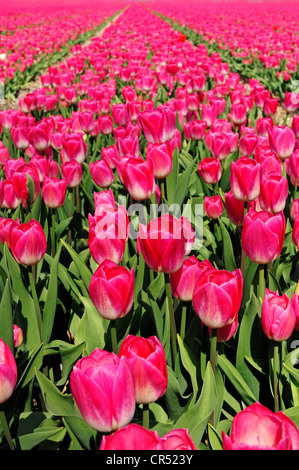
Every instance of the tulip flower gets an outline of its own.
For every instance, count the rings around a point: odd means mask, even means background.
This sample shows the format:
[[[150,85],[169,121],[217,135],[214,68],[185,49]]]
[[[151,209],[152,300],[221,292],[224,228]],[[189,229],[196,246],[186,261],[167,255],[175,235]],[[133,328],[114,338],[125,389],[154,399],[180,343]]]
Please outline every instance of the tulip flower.
[[[135,412],[135,395],[134,382],[131,370],[126,357],[119,357],[115,354],[96,348],[90,355],[82,358],[75,365],[70,375],[70,386],[75,401],[83,418],[91,428],[101,432],[109,433],[129,424],[133,417]]]
[[[227,213],[228,216],[232,223],[240,227],[243,225],[244,219],[244,201],[236,198],[235,197],[231,189],[229,192],[225,193],[225,206]]]
[[[187,429],[173,429],[164,435],[161,439],[164,450],[173,450],[177,451],[192,450],[196,450],[196,447]]]
[[[205,212],[207,216],[208,217],[212,219],[216,219],[222,215],[223,211],[223,205],[222,200],[220,195],[215,195],[217,196],[205,196],[204,199],[204,206]]]
[[[17,348],[21,346],[23,342],[24,337],[22,329],[17,325],[15,323],[13,326],[13,333],[14,347]]]
[[[69,161],[76,160],[80,165],[85,161],[87,150],[87,144],[84,142],[82,134],[79,132],[75,133],[71,133],[64,136],[62,143],[61,158],[62,156],[62,163]]]
[[[248,213],[245,216],[241,239],[242,247],[247,256],[253,261],[258,264],[266,264],[275,260],[280,255],[283,245],[285,234],[286,221],[283,212],[281,212],[274,214],[268,211],[262,211],[258,212],[253,209],[249,209]]]
[[[288,196],[288,183],[287,178],[283,177],[283,176],[270,173],[265,179],[261,180],[260,188],[259,203],[262,209],[266,211],[270,211],[274,213],[277,213],[285,209],[286,200]]]
[[[195,140],[193,141],[198,141],[203,139],[206,133],[207,127],[207,122],[204,120],[194,120],[189,122],[185,123],[183,130],[185,138],[188,139]]]
[[[169,214],[165,214],[158,218],[151,220],[147,226],[140,224],[137,239],[138,251],[141,252],[148,266],[155,271],[159,272],[172,273],[176,271],[182,266],[186,253],[186,244],[188,241],[186,230],[184,232],[183,221],[174,217]]]
[[[50,145],[51,143],[51,129],[49,123],[45,120],[44,120],[39,123],[33,126],[29,129],[29,141],[32,146],[38,151],[43,151],[47,149]]]
[[[117,169],[121,179],[132,198],[137,201],[142,201],[148,199],[150,199],[154,192],[155,186],[154,172],[152,163],[149,161],[145,161],[140,157],[130,157],[119,161],[121,162],[117,163]]]
[[[222,170],[220,160],[216,158],[212,157],[207,157],[200,161],[200,162],[198,166],[198,172],[202,179],[208,184],[216,184],[221,178],[222,174]]]
[[[114,175],[109,165],[106,160],[98,160],[94,162],[89,164],[90,171],[91,173],[92,179],[97,186],[105,188],[111,186],[114,180]]]
[[[240,270],[238,269],[232,272],[225,270],[213,270],[209,271],[198,280],[193,293],[193,305],[196,313],[204,324],[210,328],[215,329],[224,327],[232,323],[238,313],[241,303],[243,288],[243,277]]]
[[[103,261],[92,276],[89,288],[90,297],[98,312],[102,317],[111,320],[125,316],[130,310],[133,304],[134,296],[134,272],[133,268],[129,271],[128,269],[113,262],[107,259],[108,260]]]
[[[142,426],[135,423],[131,423],[119,429],[112,434],[103,436],[99,450],[128,450],[132,451],[137,450],[164,450],[163,443],[162,445],[161,439],[156,431],[149,430]]]
[[[296,322],[296,317],[290,298],[285,294],[280,296],[277,290],[275,293],[266,288],[265,296],[263,300],[261,315],[261,322],[263,331],[268,338],[275,341],[283,341],[289,338],[293,332]]]
[[[209,260],[200,261],[193,255],[186,259],[185,259],[180,269],[170,275],[170,284],[173,296],[183,301],[192,301],[193,296],[193,292],[196,284],[200,277],[208,271],[215,269]]]
[[[146,153],[146,160],[152,162],[153,170],[155,178],[160,179],[166,178],[172,171],[172,164],[173,152],[172,147],[170,141],[166,141],[165,143],[157,144],[149,142],[147,146]]]
[[[295,331],[299,331],[299,295],[297,291],[297,289],[292,296],[291,299],[292,306],[296,317],[296,321],[294,329]]]
[[[295,198],[291,203],[290,212],[290,217],[292,221],[296,221],[295,220],[299,215],[299,198]]]
[[[148,404],[157,400],[165,394],[167,387],[167,380],[168,378],[165,352],[161,343],[155,335],[148,338],[139,337],[130,334],[123,340],[119,349],[119,357],[125,356],[131,368],[134,379],[135,387],[135,398],[137,403]]]
[[[30,164],[25,164],[16,169],[13,173],[11,179],[15,193],[17,198],[21,200],[24,207],[30,206],[36,199],[40,192],[40,179],[38,171],[35,166]]]
[[[16,364],[15,359],[12,352],[6,343],[0,337],[0,404],[2,404],[8,400],[11,396],[14,390],[17,380],[17,368]]]
[[[14,225],[11,226],[10,235],[10,247],[14,257],[18,263],[28,266],[32,266],[38,263],[43,257],[47,248],[47,241],[42,227],[39,222],[34,219],[31,219],[26,223]]]
[[[52,209],[55,209],[60,207],[64,204],[66,192],[67,184],[66,180],[55,177],[51,177],[45,176],[42,187],[42,196],[46,206]]]
[[[257,401],[256,403],[248,406],[243,410],[236,414],[233,420],[230,437],[222,431],[223,446],[223,450],[299,450],[299,432],[293,421],[284,413],[280,411],[275,413]]]
[[[29,140],[29,136],[27,127],[23,126],[19,126],[11,128],[11,136],[15,146],[20,150],[24,150],[28,148],[30,144]]]
[[[141,127],[144,133],[145,137],[148,142],[157,143],[163,143],[169,140],[173,137],[176,125],[176,116],[175,111],[162,105],[150,111],[144,111],[139,114],[137,120]]]
[[[292,129],[295,135],[296,139],[298,139],[299,137],[299,115],[295,115],[293,118],[292,123]]]
[[[89,232],[88,243],[91,254],[96,263],[100,264],[107,259],[112,261],[118,264],[122,260],[128,236],[128,232],[129,224],[127,212],[124,206],[120,205],[118,209],[110,210],[98,211],[99,215],[97,215],[93,218],[89,215]]]
[[[296,141],[295,135],[292,129],[287,126],[281,126],[275,125],[273,129],[269,131],[269,141],[271,149],[276,153],[281,160],[285,160],[285,159],[290,157],[294,149],[295,145],[295,139]]]
[[[292,184],[297,187],[299,186],[299,149],[293,152],[288,160],[288,172]]]
[[[239,157],[236,161],[231,163],[231,170],[230,177],[231,189],[235,198],[240,200],[247,201],[255,200],[258,196],[260,192],[260,164],[253,159],[246,157]]]
[[[67,187],[72,188],[79,186],[81,182],[82,178],[83,171],[82,170],[82,166],[75,160],[65,162],[62,166],[61,164],[61,172],[63,177],[66,181],[66,183]]]

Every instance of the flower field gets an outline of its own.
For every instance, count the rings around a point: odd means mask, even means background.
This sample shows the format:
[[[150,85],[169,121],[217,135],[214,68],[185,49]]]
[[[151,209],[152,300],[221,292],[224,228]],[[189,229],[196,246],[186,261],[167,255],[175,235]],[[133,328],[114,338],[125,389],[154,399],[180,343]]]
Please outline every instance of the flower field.
[[[12,0],[9,8],[1,6],[0,57],[0,174],[0,449],[5,450],[95,450],[166,451],[299,449],[299,124],[299,65],[298,2],[249,2],[155,1],[129,3],[119,0],[43,2]]]

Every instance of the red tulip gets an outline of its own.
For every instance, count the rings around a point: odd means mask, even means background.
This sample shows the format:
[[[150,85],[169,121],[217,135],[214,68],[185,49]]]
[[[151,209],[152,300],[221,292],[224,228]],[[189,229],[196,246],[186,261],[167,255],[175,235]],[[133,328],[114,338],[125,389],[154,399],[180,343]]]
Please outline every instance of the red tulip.
[[[147,338],[132,335],[128,335],[122,342],[119,351],[119,356],[125,356],[131,368],[134,379],[135,387],[135,398],[137,403],[147,404],[156,401],[165,394],[167,387],[167,381],[168,377],[165,352],[161,343],[156,336],[151,336]]]
[[[32,146],[38,151],[43,151],[47,149],[50,145],[51,143],[51,130],[50,126],[48,122],[44,120],[37,124],[33,126],[29,129],[29,140]]]
[[[82,133],[77,132],[75,133],[66,134],[63,139],[62,144],[63,147],[61,151],[62,162],[64,163],[68,161],[76,160],[80,165],[85,161],[87,149],[87,145],[83,139]]]
[[[225,206],[227,213],[228,216],[232,223],[238,226],[242,226],[244,221],[244,201],[236,198],[235,197],[231,189],[229,192],[225,193]]]
[[[8,400],[11,396],[14,390],[17,380],[17,367],[16,362],[14,356],[12,352],[6,343],[0,337],[0,404],[2,404]]]
[[[26,126],[19,126],[11,128],[11,134],[14,144],[18,149],[23,150],[27,149],[28,148],[30,144],[29,139],[29,135],[28,130]]]
[[[108,433],[127,425],[132,419],[134,415],[136,406],[135,399],[134,380],[126,357],[119,357],[115,354],[97,348],[88,356],[84,357],[77,362],[70,375],[70,386],[75,401],[83,418],[89,426],[101,432]]]
[[[134,272],[133,268],[129,271],[128,269],[113,262],[107,259],[108,260],[103,261],[92,276],[89,288],[90,297],[100,315],[104,318],[111,320],[125,316],[130,310],[132,306],[134,298]]]
[[[294,198],[291,204],[290,213],[290,217],[293,222],[299,215],[299,198]]]
[[[263,211],[257,212],[253,209],[250,209],[245,217],[241,238],[242,246],[247,256],[256,263],[261,264],[266,264],[276,259],[280,255],[283,245],[285,234],[286,221],[283,212],[281,212],[274,214],[268,211]]]
[[[43,257],[47,248],[47,241],[42,227],[36,219],[32,219],[27,223],[12,225],[10,233],[10,247],[13,255],[17,262],[24,265],[29,266],[37,264]]]
[[[164,435],[161,439],[163,446],[164,450],[173,450],[177,451],[192,450],[196,450],[196,447],[187,429],[173,429]]]
[[[141,252],[148,266],[155,271],[159,272],[172,273],[176,271],[182,266],[186,253],[186,247],[189,235],[183,225],[183,220],[177,219],[169,214],[165,214],[158,218],[151,220],[147,226],[140,223],[137,241],[138,251]]]
[[[208,184],[214,184],[218,182],[221,178],[222,174],[222,170],[220,160],[216,158],[212,157],[207,157],[200,161],[200,162],[198,166],[198,172],[202,179]]]
[[[299,433],[297,428],[291,419],[281,411],[275,413],[260,403],[256,402],[237,413],[233,420],[230,437],[222,431],[223,446],[223,450],[299,450]]]
[[[299,149],[293,152],[290,157],[288,161],[288,172],[292,184],[297,187],[299,186]]]
[[[24,207],[27,207],[28,204],[32,204],[36,199],[40,192],[40,179],[38,171],[35,166],[29,163],[30,164],[25,164],[16,169],[12,174],[11,180],[13,185],[14,190],[16,194],[17,198],[21,200]]]
[[[152,163],[149,161],[145,161],[140,157],[128,157],[121,160],[117,163],[117,169],[120,177],[129,193],[134,200],[139,201],[150,199],[154,192],[155,187],[155,183],[153,167]]]
[[[14,324],[13,327],[13,333],[14,347],[17,348],[21,346],[23,342],[24,336],[23,331],[18,325]]]

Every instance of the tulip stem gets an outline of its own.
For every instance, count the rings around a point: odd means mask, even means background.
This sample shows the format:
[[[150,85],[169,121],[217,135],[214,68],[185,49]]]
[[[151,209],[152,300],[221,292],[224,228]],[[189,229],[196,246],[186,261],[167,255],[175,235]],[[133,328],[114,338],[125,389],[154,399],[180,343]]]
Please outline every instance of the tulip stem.
[[[259,267],[259,296],[262,301],[265,295],[265,270],[264,265],[260,264]]]
[[[176,335],[177,337],[176,329],[176,325],[175,321],[173,305],[171,288],[170,285],[170,275],[165,273],[166,294],[168,303],[168,311],[170,327],[171,344],[172,350],[172,355],[173,367],[175,364],[175,362],[177,354],[177,350]]]
[[[29,279],[31,290],[31,294],[32,294],[35,307],[37,322],[39,330],[40,338],[42,338],[41,335],[41,315],[38,298],[37,296],[36,287],[35,282],[36,284],[36,266],[32,264],[32,268],[33,269],[29,270]]]
[[[116,354],[118,354],[117,337],[115,321],[113,319],[111,322],[111,337],[112,351]]]
[[[183,340],[184,339],[186,326],[186,320],[187,310],[187,306],[184,304],[182,307],[181,319],[180,330],[180,336]]]
[[[217,330],[218,329],[214,328],[212,330],[210,346],[210,360],[213,372],[215,373],[217,361]]]
[[[144,428],[149,429],[149,405],[147,404],[143,404],[142,418],[143,426]]]
[[[1,421],[4,433],[5,436],[9,446],[10,450],[15,450],[15,446],[14,446],[13,442],[9,428],[3,407],[1,405],[0,412],[0,421]]]
[[[274,412],[278,412],[280,408],[279,405],[279,392],[278,387],[279,383],[280,363],[280,345],[279,341],[274,343],[273,354],[273,382],[274,404]]]
[[[55,230],[56,220],[56,216],[55,209],[52,210],[51,236],[51,240],[52,248],[51,253],[53,258],[54,258],[56,250],[56,235]]]

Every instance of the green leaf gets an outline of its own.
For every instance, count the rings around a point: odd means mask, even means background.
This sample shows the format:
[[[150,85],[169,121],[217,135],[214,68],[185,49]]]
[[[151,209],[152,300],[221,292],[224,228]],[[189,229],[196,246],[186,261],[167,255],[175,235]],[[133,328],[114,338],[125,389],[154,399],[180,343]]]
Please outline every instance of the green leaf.
[[[77,416],[78,412],[73,399],[73,396],[69,394],[62,394],[54,384],[43,374],[39,371],[36,371],[36,375],[43,397],[46,409],[50,413],[54,416]]]
[[[92,430],[88,425],[81,416],[66,416],[63,420],[69,432],[73,433],[83,446],[88,450],[92,449],[92,444],[94,443],[96,436],[96,431]]]
[[[218,355],[218,364],[233,386],[240,396],[245,402],[248,406],[259,400],[254,394],[243,378],[237,370],[231,363],[224,355]]]
[[[62,244],[60,244],[51,267],[49,283],[46,300],[43,312],[42,325],[42,339],[46,344],[49,342],[52,332],[55,316],[57,305],[58,279],[58,266],[61,249]]]
[[[82,278],[84,284],[87,290],[88,290],[92,274],[91,272],[81,259],[80,257],[70,245],[61,239],[62,244],[63,244],[68,251],[76,266]]]
[[[166,180],[167,196],[167,201],[169,205],[173,204],[175,203],[175,199],[177,187],[178,177],[179,167],[178,156],[178,152],[177,147],[176,147],[173,154],[173,162],[172,169],[171,173],[167,176]]]
[[[226,269],[232,272],[233,271],[237,268],[230,235],[224,224],[221,219],[222,218],[218,218],[218,219],[222,234],[222,243],[223,249],[222,247],[223,252],[225,269]]]
[[[30,450],[48,439],[56,437],[61,435],[62,428],[51,428],[49,429],[39,428],[32,433],[25,435],[20,436],[15,440],[17,447],[21,450]],[[64,436],[63,432],[62,436]]]
[[[5,286],[0,305],[0,338],[8,345],[12,352],[14,352],[13,326],[12,306],[11,302],[12,302],[9,285],[9,281],[7,279]]]
[[[195,405],[191,407],[176,421],[175,426],[176,429],[181,428],[187,428],[197,448],[198,447],[208,424],[210,417],[216,407],[217,399],[217,394],[215,378],[210,362],[207,365],[206,371],[200,396]]]
[[[100,316],[90,298],[80,296],[80,300],[84,305],[85,308],[84,313],[78,325],[75,335],[76,343],[85,343],[85,347],[88,355],[96,348],[104,349],[106,343],[105,338],[109,323],[109,321]]]
[[[183,365],[188,372],[190,376],[191,381],[193,390],[193,398],[192,403],[197,399],[198,390],[198,386],[200,382],[198,375],[199,375],[199,367],[198,360],[179,335],[177,335],[178,344],[181,358]]]

